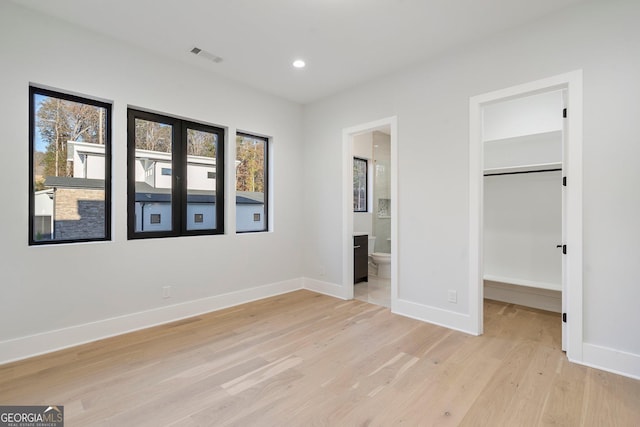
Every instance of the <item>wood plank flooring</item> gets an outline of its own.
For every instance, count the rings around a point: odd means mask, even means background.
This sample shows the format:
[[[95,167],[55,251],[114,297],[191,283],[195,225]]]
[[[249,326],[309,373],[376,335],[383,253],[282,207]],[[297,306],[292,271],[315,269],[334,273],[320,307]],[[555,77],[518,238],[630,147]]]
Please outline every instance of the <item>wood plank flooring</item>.
[[[557,314],[493,301],[485,301],[485,335],[475,337],[393,314],[388,309],[357,300],[344,301],[306,291],[299,291],[6,365],[0,366],[0,404],[64,404],[66,426],[458,426],[640,426],[640,381],[569,363],[560,349],[560,326]]]

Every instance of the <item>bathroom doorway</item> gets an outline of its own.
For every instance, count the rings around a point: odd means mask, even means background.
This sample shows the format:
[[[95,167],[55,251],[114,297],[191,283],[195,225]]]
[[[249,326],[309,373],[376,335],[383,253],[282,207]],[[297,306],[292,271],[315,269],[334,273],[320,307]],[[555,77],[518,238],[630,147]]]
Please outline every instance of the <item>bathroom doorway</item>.
[[[345,298],[350,299],[354,298],[393,309],[397,294],[397,190],[397,119],[393,117],[348,128],[343,131],[344,176],[343,193],[343,235],[345,244],[343,253]],[[368,250],[362,254],[362,246],[366,246]],[[366,261],[366,268],[361,265]]]

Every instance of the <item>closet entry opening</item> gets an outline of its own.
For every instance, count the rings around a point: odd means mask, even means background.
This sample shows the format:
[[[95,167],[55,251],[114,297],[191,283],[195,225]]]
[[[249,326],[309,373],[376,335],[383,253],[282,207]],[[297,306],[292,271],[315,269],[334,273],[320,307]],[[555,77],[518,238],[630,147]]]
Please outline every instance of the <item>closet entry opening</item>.
[[[566,89],[558,88],[485,104],[481,110],[481,138],[483,165],[482,196],[482,274],[484,298],[558,313],[557,333],[562,335],[563,349],[565,340],[562,326],[564,266],[563,251],[565,239],[565,228],[563,183],[565,135]]]

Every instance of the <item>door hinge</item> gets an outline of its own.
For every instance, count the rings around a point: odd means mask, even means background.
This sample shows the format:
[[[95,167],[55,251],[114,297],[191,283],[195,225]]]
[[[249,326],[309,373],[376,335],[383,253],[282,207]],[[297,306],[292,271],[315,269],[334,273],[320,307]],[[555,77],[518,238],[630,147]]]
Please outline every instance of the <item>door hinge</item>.
[[[563,177],[562,185],[565,186],[567,186],[567,177],[565,177],[567,176]]]
[[[562,114],[563,114],[563,118],[567,118],[567,108],[564,108]]]
[[[567,323],[567,313],[565,312],[566,313],[562,313],[562,321],[565,323]]]
[[[567,252],[567,246],[565,245],[556,245],[556,248],[562,248],[563,255],[564,254],[568,253]]]

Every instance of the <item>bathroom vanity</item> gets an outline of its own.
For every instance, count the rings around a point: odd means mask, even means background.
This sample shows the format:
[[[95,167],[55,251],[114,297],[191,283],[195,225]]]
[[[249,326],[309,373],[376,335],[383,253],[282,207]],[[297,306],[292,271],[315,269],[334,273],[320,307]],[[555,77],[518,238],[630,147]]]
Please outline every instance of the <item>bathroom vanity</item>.
[[[353,239],[354,241],[354,284],[364,281],[368,281],[368,235],[365,234],[361,235],[354,235]]]

